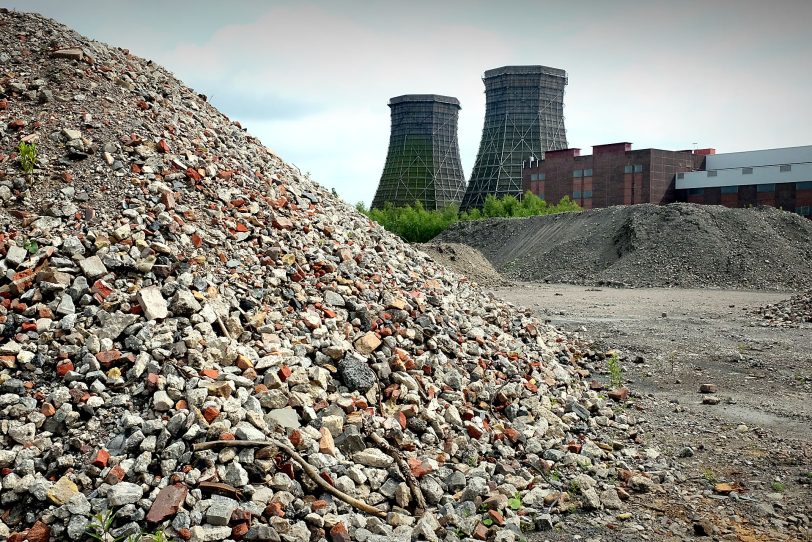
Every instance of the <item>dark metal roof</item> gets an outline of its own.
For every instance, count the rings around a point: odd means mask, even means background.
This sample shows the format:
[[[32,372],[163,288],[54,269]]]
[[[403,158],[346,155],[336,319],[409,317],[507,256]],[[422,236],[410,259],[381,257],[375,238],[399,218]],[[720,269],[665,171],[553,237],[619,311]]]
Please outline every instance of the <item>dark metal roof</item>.
[[[434,94],[408,94],[390,98],[388,105],[391,107],[393,105],[409,102],[435,102],[444,103],[460,107],[460,103],[457,98]]]
[[[530,75],[547,75],[561,77],[566,77],[566,71],[561,69],[539,65],[518,65],[516,66],[505,66],[485,71],[484,78],[494,77],[511,74]]]

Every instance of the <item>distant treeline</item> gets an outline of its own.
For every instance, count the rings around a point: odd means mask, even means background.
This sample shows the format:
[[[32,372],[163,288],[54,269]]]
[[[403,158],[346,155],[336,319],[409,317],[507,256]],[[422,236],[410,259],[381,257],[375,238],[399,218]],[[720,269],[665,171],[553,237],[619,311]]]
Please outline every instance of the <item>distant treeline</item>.
[[[523,217],[581,211],[581,207],[566,195],[557,205],[549,205],[546,201],[528,191],[520,200],[511,194],[500,198],[491,195],[487,196],[483,208],[460,212],[456,206],[450,206],[440,210],[426,210],[419,201],[412,206],[395,207],[388,203],[383,209],[367,209],[363,202],[356,203],[356,209],[392,232],[410,242],[427,242],[458,221],[473,220],[496,217]]]

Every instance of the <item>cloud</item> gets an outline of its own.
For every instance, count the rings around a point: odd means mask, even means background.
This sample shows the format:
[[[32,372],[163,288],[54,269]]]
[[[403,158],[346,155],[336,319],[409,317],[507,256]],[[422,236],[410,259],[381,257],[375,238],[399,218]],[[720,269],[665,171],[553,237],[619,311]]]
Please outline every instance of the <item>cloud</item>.
[[[251,23],[226,25],[215,32],[206,43],[182,43],[160,54],[158,60],[176,71],[198,91],[211,95],[212,103],[241,122],[283,157],[312,172],[316,180],[335,188],[351,201],[372,199],[384,163],[388,144],[389,110],[386,105],[390,97],[408,93],[435,93],[455,96],[461,100],[460,139],[469,152],[463,161],[467,170],[472,167],[484,116],[484,97],[481,72],[514,56],[506,40],[488,29],[445,19],[395,32],[389,25],[375,24],[310,3],[275,6]]]

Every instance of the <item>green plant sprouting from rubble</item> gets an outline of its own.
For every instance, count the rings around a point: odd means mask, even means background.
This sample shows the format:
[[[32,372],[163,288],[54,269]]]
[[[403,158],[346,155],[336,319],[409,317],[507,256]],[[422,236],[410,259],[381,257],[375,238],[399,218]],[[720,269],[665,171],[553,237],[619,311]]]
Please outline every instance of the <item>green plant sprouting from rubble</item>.
[[[85,530],[86,535],[95,540],[102,542],[139,542],[145,539],[151,542],[170,542],[163,530],[158,530],[154,532],[139,531],[138,533],[116,537],[112,535],[111,531],[117,511],[108,510],[98,513],[92,517]]]
[[[622,370],[618,355],[615,352],[607,361],[607,366],[609,371],[610,377],[610,383],[613,388],[618,388],[622,386]]]
[[[31,174],[36,166],[37,164],[37,149],[35,143],[28,143],[22,140],[19,144],[18,148],[20,163],[22,170],[27,174]]]

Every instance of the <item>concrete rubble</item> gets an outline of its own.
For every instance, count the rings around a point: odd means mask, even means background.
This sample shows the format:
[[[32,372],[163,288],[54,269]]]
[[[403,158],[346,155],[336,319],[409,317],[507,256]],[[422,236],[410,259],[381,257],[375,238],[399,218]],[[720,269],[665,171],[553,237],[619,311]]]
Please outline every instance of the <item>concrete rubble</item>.
[[[0,212],[0,330],[0,528],[11,540],[84,539],[94,514],[117,511],[111,534],[117,537],[155,529],[182,540],[517,540],[527,531],[553,528],[569,512],[613,519],[631,492],[654,492],[669,477],[667,457],[652,458],[638,438],[636,414],[590,387],[589,356],[576,340],[489,296],[377,226],[290,166],[155,63],[83,37],[43,17],[0,10],[0,94],[6,102],[0,134],[0,185],[5,195]],[[364,513],[322,490],[274,440],[289,444],[325,482],[381,510],[379,515]],[[15,150],[21,137],[38,137],[38,166],[30,176],[20,170]],[[268,441],[268,445],[194,450],[195,443],[236,440]],[[409,474],[371,439],[370,432],[385,440],[406,464]],[[426,501],[427,509],[418,511],[412,476]]]

